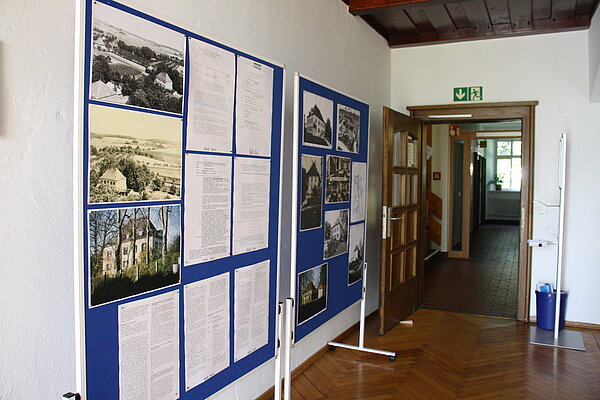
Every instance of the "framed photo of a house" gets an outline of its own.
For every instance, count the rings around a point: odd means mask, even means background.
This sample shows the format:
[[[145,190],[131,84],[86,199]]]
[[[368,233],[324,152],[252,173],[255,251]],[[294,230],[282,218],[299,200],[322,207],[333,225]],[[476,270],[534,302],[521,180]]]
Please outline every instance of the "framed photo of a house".
[[[302,198],[300,208],[300,230],[303,231],[322,227],[322,207],[323,185],[323,157],[304,154],[302,156]]]
[[[364,222],[359,224],[354,225],[350,225],[349,253],[348,266],[348,285],[352,285],[362,279],[363,272],[364,254]]]
[[[89,210],[88,217],[89,267],[90,306],[93,307],[172,285],[178,284],[180,280],[181,242],[181,205],[166,205],[163,206]]]
[[[182,153],[182,132],[183,126],[181,118],[153,114],[91,104],[89,108],[89,203],[102,203],[169,200],[181,198]]]
[[[337,121],[336,144],[336,149],[340,151],[355,153],[359,153],[360,137],[360,112],[350,107],[338,104],[337,109]]]
[[[92,8],[93,27],[92,40],[90,87],[89,95],[91,100],[125,105],[181,114],[184,93],[185,51],[185,36],[177,32],[100,2],[94,1]]]
[[[324,259],[328,259],[348,252],[348,231],[349,209],[343,209],[341,210],[333,210],[325,212],[324,247]]]
[[[297,320],[299,325],[313,318],[327,309],[328,263],[325,263],[300,273],[298,276],[298,311]]]
[[[333,102],[328,99],[310,92],[306,91],[303,94],[303,144],[309,146],[331,149],[333,140]]]
[[[325,199],[325,203],[330,204],[347,202],[350,201],[350,183],[351,159],[349,158],[328,154],[326,160],[326,178]]]

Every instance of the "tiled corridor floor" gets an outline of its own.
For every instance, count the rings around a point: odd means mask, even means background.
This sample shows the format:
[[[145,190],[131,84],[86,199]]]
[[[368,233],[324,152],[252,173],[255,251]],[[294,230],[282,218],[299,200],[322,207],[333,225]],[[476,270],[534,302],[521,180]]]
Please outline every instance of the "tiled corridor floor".
[[[509,318],[516,318],[517,305],[519,227],[510,225],[482,225],[479,230],[471,240],[471,259],[438,259],[425,265],[425,300],[423,308],[481,315],[486,315]]]

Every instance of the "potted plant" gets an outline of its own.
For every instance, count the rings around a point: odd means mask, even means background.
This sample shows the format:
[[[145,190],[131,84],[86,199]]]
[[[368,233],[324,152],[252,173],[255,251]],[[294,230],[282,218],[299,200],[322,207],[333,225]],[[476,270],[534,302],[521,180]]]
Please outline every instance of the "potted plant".
[[[488,181],[488,185],[495,185],[495,189],[496,191],[500,191],[502,190],[502,186],[503,180],[501,176],[497,175],[489,182]]]

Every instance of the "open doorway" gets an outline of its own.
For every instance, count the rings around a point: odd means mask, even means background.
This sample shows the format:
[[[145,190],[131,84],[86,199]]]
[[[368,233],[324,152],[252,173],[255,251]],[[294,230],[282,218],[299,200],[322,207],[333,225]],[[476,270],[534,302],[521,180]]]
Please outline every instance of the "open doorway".
[[[424,173],[426,205],[424,227],[425,240],[423,253],[428,255],[424,270],[422,301],[424,307],[460,312],[511,318],[526,321],[529,314],[530,252],[527,243],[531,230],[531,214],[533,138],[532,120],[536,102],[407,107],[413,116],[423,120],[424,158]]]
[[[425,288],[424,307],[434,309],[516,319],[518,298],[518,270],[521,182],[521,120],[453,124],[429,124],[426,130],[430,142],[426,175],[432,178],[426,189],[428,198],[436,198],[436,204],[442,204],[442,213],[430,213],[428,225],[439,225],[440,237],[431,237],[427,244],[429,255],[439,251],[440,255],[429,258],[425,265]]]

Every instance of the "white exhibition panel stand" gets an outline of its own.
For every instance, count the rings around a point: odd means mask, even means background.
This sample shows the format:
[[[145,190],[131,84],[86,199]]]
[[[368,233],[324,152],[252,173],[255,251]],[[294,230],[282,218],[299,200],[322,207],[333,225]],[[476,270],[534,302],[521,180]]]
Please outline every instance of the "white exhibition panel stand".
[[[74,101],[74,200],[76,327],[77,390],[86,400],[117,399],[123,395],[121,371],[122,347],[120,336],[124,331],[119,322],[124,310],[131,310],[135,304],[150,303],[161,296],[172,296],[178,330],[175,335],[177,372],[173,381],[174,391],[167,396],[181,400],[213,397],[233,382],[273,358],[276,366],[280,365],[280,336],[282,332],[282,304],[277,303],[280,267],[282,180],[285,66],[201,33],[196,29],[142,7],[128,0],[77,0],[76,6],[75,82]],[[91,122],[99,126],[100,113],[91,109],[110,113],[131,115],[133,119],[154,119],[160,123],[180,124],[180,174],[172,183],[170,196],[151,200],[120,197],[99,202],[91,197],[91,152]],[[154,209],[163,209],[164,241],[171,245],[172,229],[168,237],[165,230],[174,223],[179,233],[179,256],[172,270],[175,281],[169,284],[106,299],[93,298],[89,216],[93,213],[115,213],[124,210],[121,215],[135,209],[146,210],[148,221],[159,212]],[[231,120],[230,149],[218,150],[189,145],[187,125],[192,123],[190,99],[192,95],[190,56],[190,41],[226,54],[233,62],[234,68],[232,97],[228,100],[235,116],[242,97],[236,90],[240,82],[238,72],[272,71],[271,78],[266,78],[262,93],[271,97],[270,112],[263,119],[269,131],[263,138],[261,150],[244,150],[239,143],[254,145],[237,134],[251,125],[242,126],[241,118]],[[230,176],[229,247],[226,255],[219,258],[195,261],[186,259],[185,225],[186,173],[186,157],[190,156],[219,157],[234,168]],[[190,387],[186,381],[185,295],[185,287],[226,275],[229,283],[224,292],[228,298],[228,337],[227,366]],[[267,280],[265,343],[236,355],[234,294],[238,293],[235,283],[238,270],[267,262],[266,276]],[[235,184],[240,174],[236,175],[235,166],[244,164],[268,165],[268,179],[262,179],[268,187],[265,245],[253,247],[235,241]],[[130,79],[143,79],[151,74],[157,75],[154,85],[159,84],[182,104],[179,110],[131,104],[115,83],[95,80],[92,89],[92,73],[94,57],[97,51],[111,55],[108,62],[121,65],[116,70],[123,74],[137,68],[138,72]],[[132,61],[141,45],[156,53],[150,67],[140,68],[144,63]],[[177,95],[167,72],[161,75],[153,66],[178,70],[183,81]],[[180,37],[183,48],[180,56],[173,56],[175,49],[156,31]],[[95,29],[94,8],[99,19],[103,8],[104,29]],[[139,262],[134,250],[133,256],[127,255],[134,265]],[[96,96],[98,87],[110,96]],[[144,275],[138,271],[134,284]],[[104,44],[95,40],[106,35]],[[124,45],[117,44],[116,38],[123,40]],[[259,101],[245,97],[243,101]],[[105,275],[105,283],[112,277]],[[179,194],[174,190],[179,184]],[[121,54],[121,50],[132,55]],[[156,261],[156,275],[159,267]]]
[[[553,240],[552,233],[554,230],[551,225],[547,226],[546,231],[543,238],[528,240],[529,245],[534,248],[538,247],[557,246],[557,260],[555,284],[556,296],[554,315],[554,330],[550,331],[534,326],[530,326],[530,344],[585,351],[585,346],[580,332],[566,329],[560,330],[559,326],[560,322],[560,314],[562,298],[562,282],[563,260],[565,208],[566,182],[567,142],[567,134],[563,132],[559,144],[559,170],[558,185],[560,192],[560,198],[558,208],[558,233],[556,239]],[[556,210],[556,206],[540,205],[548,210],[543,212],[546,218]],[[536,207],[540,207],[539,203]]]
[[[291,396],[292,353],[295,343],[353,304],[360,300],[360,329],[358,346],[334,342],[327,343],[331,349],[339,347],[388,356],[391,360],[395,360],[396,353],[364,347],[367,270],[366,255],[366,222],[368,174],[369,105],[307,77],[296,73],[294,83],[294,116],[292,206],[291,268],[290,295],[285,304],[285,330],[287,334],[284,345],[286,356],[284,362],[284,399],[289,400]],[[334,202],[327,202],[329,190],[325,181],[330,171],[325,170],[331,166],[326,161],[330,157],[350,158],[350,163],[361,162],[365,164],[366,172],[364,182],[364,216],[360,220],[356,220],[349,224],[348,232],[353,225],[363,224],[363,251],[361,263],[362,274],[359,280],[350,283],[349,256],[343,253],[331,256],[327,254],[328,245],[322,243],[328,241],[325,215],[327,211],[336,212],[350,206],[351,192],[348,197]],[[306,227],[301,224],[302,213],[298,206],[304,197],[301,193],[303,180],[301,167],[303,155],[321,158],[325,161],[321,176],[322,185],[320,211],[321,223]],[[296,284],[300,281],[300,275],[316,268],[322,269],[324,265],[327,270],[326,298],[325,309],[315,310],[313,315],[302,315],[300,309],[307,300],[300,291],[305,289]],[[341,104],[360,114],[360,148],[354,155],[337,144],[339,124],[335,109],[339,112]],[[320,116],[323,122],[329,119],[322,108],[333,107],[333,126],[329,143],[310,138],[306,140],[304,126],[307,116],[314,113]],[[331,274],[348,274],[348,280],[343,285],[334,281],[338,277]],[[342,260],[343,268],[332,263]],[[307,304],[315,303],[319,300],[310,301],[310,296]],[[313,103],[304,104],[305,100]],[[279,385],[276,381],[276,390]]]

